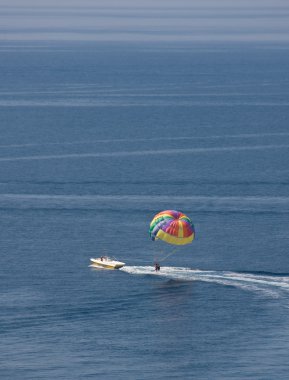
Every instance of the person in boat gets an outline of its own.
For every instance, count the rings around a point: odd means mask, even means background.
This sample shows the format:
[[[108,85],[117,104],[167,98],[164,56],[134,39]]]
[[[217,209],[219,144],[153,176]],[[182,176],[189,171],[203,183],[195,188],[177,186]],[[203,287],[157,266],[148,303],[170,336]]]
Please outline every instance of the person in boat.
[[[157,263],[155,263],[155,271],[159,271],[160,269],[160,265]]]
[[[104,257],[102,256],[100,258],[102,262],[104,259]]]

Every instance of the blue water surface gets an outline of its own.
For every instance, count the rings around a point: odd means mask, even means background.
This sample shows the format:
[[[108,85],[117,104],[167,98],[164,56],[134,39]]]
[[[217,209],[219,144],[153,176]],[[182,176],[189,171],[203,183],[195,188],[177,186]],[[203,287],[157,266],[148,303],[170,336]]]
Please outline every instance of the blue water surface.
[[[289,273],[288,234],[289,227],[288,164],[289,143],[288,120],[289,46],[280,44],[120,43],[97,43],[15,42],[1,42],[0,137],[0,287],[0,338],[1,379],[209,379],[288,379]],[[195,223],[196,239],[190,246],[181,247],[161,264],[161,271],[156,276],[152,264],[172,252],[172,247],[149,240],[148,226],[154,215],[163,209],[178,209],[189,215]],[[127,263],[120,271],[102,271],[89,268],[89,258],[107,254]]]

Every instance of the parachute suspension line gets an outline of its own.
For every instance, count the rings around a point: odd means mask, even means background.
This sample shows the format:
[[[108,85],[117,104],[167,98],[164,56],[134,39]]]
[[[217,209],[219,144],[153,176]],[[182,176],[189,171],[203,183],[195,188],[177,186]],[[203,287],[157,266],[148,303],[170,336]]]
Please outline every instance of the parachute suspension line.
[[[174,247],[172,251],[166,255],[165,254],[166,250],[162,247],[158,246],[157,249],[158,252],[155,254],[154,258],[154,262],[157,263],[163,262],[165,260],[169,257],[174,254],[179,250],[179,246],[175,247]]]
[[[172,250],[174,251],[171,252],[163,258],[158,261],[161,262],[165,260],[169,257],[177,252],[178,248],[178,247]]]
[[[164,249],[157,245],[156,244],[157,251],[154,257],[154,262],[157,263],[163,260],[160,258],[163,256],[165,251],[164,250]]]

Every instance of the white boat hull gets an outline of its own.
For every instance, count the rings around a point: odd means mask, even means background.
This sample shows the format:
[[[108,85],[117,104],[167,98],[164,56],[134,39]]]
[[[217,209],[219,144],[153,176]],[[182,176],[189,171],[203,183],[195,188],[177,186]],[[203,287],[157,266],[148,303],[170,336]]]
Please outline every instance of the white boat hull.
[[[121,268],[122,267],[126,264],[125,263],[112,259],[105,257],[101,258],[92,258],[90,259],[91,263],[90,267],[92,267],[100,269],[112,269],[112,270]]]

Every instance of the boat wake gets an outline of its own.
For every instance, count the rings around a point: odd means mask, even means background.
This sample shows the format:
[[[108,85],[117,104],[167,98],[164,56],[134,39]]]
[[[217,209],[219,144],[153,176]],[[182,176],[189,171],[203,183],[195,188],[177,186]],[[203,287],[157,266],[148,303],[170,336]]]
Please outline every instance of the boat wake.
[[[153,266],[127,266],[120,269],[120,270],[129,274],[138,275],[152,275],[173,280],[182,281],[199,281],[213,283],[228,286],[232,286],[243,289],[248,291],[261,292],[268,296],[276,298],[287,297],[289,294],[289,274],[282,274],[250,272],[213,271],[207,271],[178,267],[162,267],[160,272],[156,272]]]

